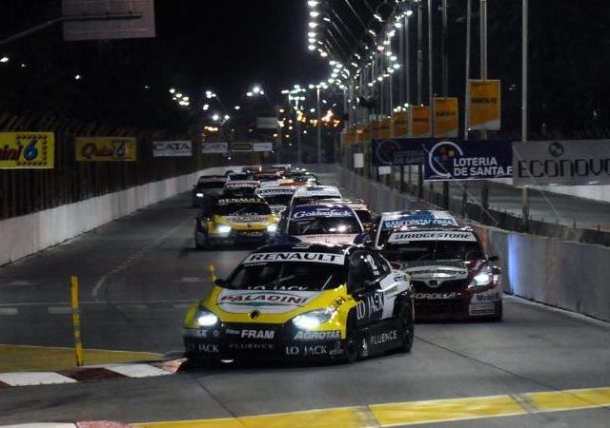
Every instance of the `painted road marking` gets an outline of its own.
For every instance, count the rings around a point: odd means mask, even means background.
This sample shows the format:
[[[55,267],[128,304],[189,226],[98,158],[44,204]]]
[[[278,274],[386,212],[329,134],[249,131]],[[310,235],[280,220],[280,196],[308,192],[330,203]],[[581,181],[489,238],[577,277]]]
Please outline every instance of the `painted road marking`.
[[[273,426],[289,426],[293,428],[308,428],[314,426],[318,428],[331,428],[339,426],[343,428],[389,427],[455,421],[511,416],[523,416],[532,414],[606,407],[610,405],[610,388],[579,389],[481,397],[432,400],[340,408],[322,409],[299,412],[231,418],[175,421],[131,424],[132,428],[158,428],[176,426],[183,428],[263,428]]]
[[[54,372],[34,373],[23,372],[21,373],[0,373],[0,381],[8,385],[17,386],[52,384],[71,383],[75,383],[78,381]]]
[[[0,315],[18,315],[18,309],[16,308],[0,308]]]
[[[116,372],[128,377],[137,378],[149,377],[156,376],[173,374],[170,372],[157,367],[152,366],[148,364],[126,364],[124,365],[104,365],[105,368],[114,372]]]

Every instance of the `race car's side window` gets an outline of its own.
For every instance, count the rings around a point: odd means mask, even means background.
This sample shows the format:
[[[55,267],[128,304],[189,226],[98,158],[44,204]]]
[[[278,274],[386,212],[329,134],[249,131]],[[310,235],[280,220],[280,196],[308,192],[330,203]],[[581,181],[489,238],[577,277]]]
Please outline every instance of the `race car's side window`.
[[[379,260],[375,259],[374,253],[364,250],[360,250],[353,253],[350,257],[349,277],[348,278],[348,291],[352,292],[362,290],[376,286],[378,282],[385,274],[386,267],[380,265]]]

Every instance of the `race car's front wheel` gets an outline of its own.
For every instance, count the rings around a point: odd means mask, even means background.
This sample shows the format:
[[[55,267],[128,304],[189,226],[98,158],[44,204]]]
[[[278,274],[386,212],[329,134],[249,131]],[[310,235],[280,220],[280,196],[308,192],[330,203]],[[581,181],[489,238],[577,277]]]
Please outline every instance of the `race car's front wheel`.
[[[414,337],[414,319],[412,311],[413,311],[411,304],[405,304],[402,308],[399,317],[400,322],[402,329],[402,342],[399,348],[398,348],[400,352],[407,353],[411,351],[413,345]]]
[[[195,241],[195,245],[196,249],[200,250],[204,250],[210,247],[209,242],[207,236],[200,232],[195,231],[195,235],[194,239]]]
[[[361,342],[357,334],[357,331],[355,323],[355,317],[354,313],[350,313],[347,323],[346,328],[346,338],[344,342],[343,348],[344,354],[343,361],[349,364],[356,362],[360,357],[360,350]]]

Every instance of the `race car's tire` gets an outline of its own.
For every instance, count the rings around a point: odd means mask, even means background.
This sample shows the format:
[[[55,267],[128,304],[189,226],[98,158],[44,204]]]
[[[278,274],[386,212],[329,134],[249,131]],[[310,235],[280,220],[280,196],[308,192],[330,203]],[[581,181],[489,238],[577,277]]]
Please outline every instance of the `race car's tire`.
[[[209,249],[210,246],[208,238],[202,234],[197,232],[195,232],[195,237],[194,237],[196,249],[201,250]]]
[[[503,306],[502,302],[500,302],[496,304],[496,313],[493,317],[492,315],[491,321],[497,322],[501,322],[503,319]]]
[[[360,354],[361,340],[358,335],[355,320],[355,313],[353,312],[349,314],[348,319],[346,325],[346,338],[344,342],[344,348],[343,361],[346,363],[351,364],[355,362],[360,358]]]
[[[399,315],[399,318],[402,329],[402,342],[398,350],[401,352],[407,353],[411,351],[413,345],[414,337],[414,322],[411,305],[404,304]]]

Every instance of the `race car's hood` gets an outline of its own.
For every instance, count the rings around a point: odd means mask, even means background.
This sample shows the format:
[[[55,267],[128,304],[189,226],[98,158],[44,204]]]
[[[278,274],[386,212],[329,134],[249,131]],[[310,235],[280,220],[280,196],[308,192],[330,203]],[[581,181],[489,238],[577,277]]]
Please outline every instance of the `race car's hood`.
[[[352,244],[356,238],[360,234],[318,234],[314,235],[301,235],[295,236],[299,241],[307,243],[313,243],[336,244],[336,245],[343,244]]]
[[[423,282],[430,286],[434,287],[439,286],[448,281],[464,281],[470,278],[471,271],[467,265],[462,261],[446,261],[440,260],[438,261],[429,261],[424,264],[418,263],[403,265],[404,271],[409,274],[412,280]]]
[[[234,290],[224,289],[216,296],[216,305],[224,311],[229,313],[238,314],[248,314],[255,310],[262,314],[282,314],[302,307],[320,295],[320,292],[304,291],[262,290]]]
[[[257,228],[265,228],[269,221],[269,216],[265,215],[238,215],[234,216],[222,216],[223,222],[231,226],[238,227],[242,227],[247,226]]]

